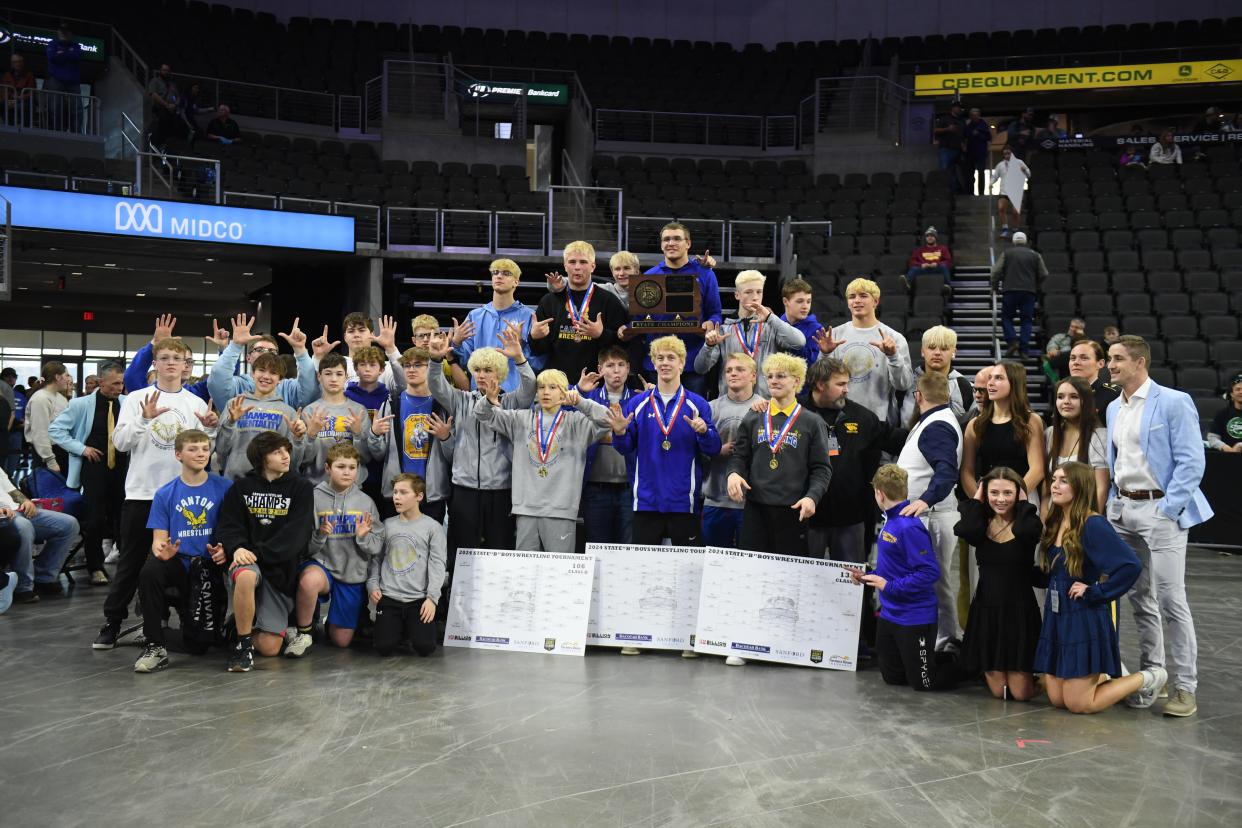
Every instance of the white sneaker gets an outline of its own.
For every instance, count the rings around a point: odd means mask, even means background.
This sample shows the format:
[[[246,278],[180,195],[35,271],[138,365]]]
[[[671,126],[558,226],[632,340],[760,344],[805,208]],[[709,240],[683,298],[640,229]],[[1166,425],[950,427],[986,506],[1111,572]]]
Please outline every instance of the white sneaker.
[[[285,656],[291,658],[298,658],[304,655],[311,646],[313,642],[312,638],[309,634],[299,633],[295,629],[295,633],[291,638],[287,638],[286,647],[284,653]]]
[[[1142,670],[1143,684],[1139,691],[1128,696],[1125,701],[1126,706],[1137,709],[1145,709],[1150,707],[1155,703],[1159,690],[1167,681],[1167,671],[1161,667],[1155,667]]]
[[[167,666],[169,662],[167,651],[163,646],[151,643],[147,644],[142,654],[136,661],[134,665],[134,671],[138,673],[150,673],[155,672]]]
[[[737,656],[728,656],[725,660],[725,664],[728,666],[743,666],[747,663],[745,659]]]
[[[105,564],[111,564],[116,563],[119,559],[120,553],[114,541],[110,539],[105,539],[102,543],[103,550],[105,551]]]
[[[700,656],[697,652],[691,649],[682,650],[681,657],[687,659],[696,659]]]
[[[622,647],[620,651],[620,655],[631,656],[635,656],[641,654],[639,648],[633,647]]]

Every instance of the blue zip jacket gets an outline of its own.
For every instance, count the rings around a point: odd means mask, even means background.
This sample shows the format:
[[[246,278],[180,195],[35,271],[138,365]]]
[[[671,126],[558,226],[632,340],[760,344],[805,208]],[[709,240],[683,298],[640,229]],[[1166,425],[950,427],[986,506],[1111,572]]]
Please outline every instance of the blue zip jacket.
[[[153,358],[152,343],[148,343],[135,353],[123,376],[124,387],[127,393],[135,393],[152,385],[147,380]],[[201,380],[196,383],[184,386],[186,390],[205,401],[209,401],[208,381]],[[218,404],[217,410],[223,410]]]
[[[225,411],[230,400],[237,395],[253,392],[255,385],[251,376],[239,374],[239,362],[244,350],[243,346],[230,342],[220,354],[208,377],[208,386],[217,411]],[[304,407],[320,397],[320,392],[316,365],[308,351],[296,357],[298,372],[298,377],[281,379],[277,386],[277,393],[281,400],[296,410]]]
[[[704,398],[683,388],[685,401],[669,431],[670,450],[661,448],[665,437],[656,419],[657,407],[666,421],[673,416],[673,402],[667,411],[656,388],[633,397],[621,407],[626,416],[632,413],[634,417],[625,434],[613,436],[613,447],[623,455],[635,454],[632,478],[633,510],[666,513],[696,513],[701,509],[704,465],[701,455],[715,456],[721,451],[721,440],[713,422],[710,407]],[[699,435],[682,417],[700,417],[707,423],[707,430]]]
[[[940,577],[940,570],[928,531],[918,516],[902,517],[899,512],[909,504],[908,500],[900,503],[885,512],[886,521],[881,529],[877,546],[877,563],[875,573],[886,579],[887,584],[880,593],[881,617],[895,624],[913,626],[937,623],[937,602],[934,586]]]
[[[537,375],[544,365],[543,357],[532,357],[529,342],[530,324],[534,316],[534,310],[516,300],[512,305],[498,312],[490,302],[472,310],[466,320],[474,323],[476,333],[455,349],[464,370],[474,349],[485,347],[501,348],[500,332],[504,329],[505,323],[520,325],[522,329],[522,342],[523,352]],[[518,373],[514,362],[510,360],[508,373],[500,388],[507,393],[515,392],[520,385]],[[475,387],[472,378],[470,386]],[[571,382],[577,378],[570,377]]]
[[[695,274],[700,285],[702,321],[712,321],[719,325],[722,320],[722,306],[717,278],[713,270],[698,263],[694,258],[690,258],[685,266],[678,268],[670,268],[663,262],[645,272],[647,274]],[[677,335],[685,343],[687,352],[686,363],[688,368],[692,368],[696,356],[705,344],[702,335]],[[649,356],[644,356],[644,368],[649,371],[655,370]],[[648,345],[657,337],[648,336]]]
[[[815,362],[821,353],[819,347],[814,339],[814,335],[824,328],[818,321],[815,315],[811,313],[804,319],[795,323],[790,323],[803,334],[806,340],[805,344],[800,352],[790,352],[805,359],[808,366]],[[786,314],[782,314],[780,318],[782,321],[789,322]]]
[[[80,73],[81,47],[76,41],[64,42],[57,40],[51,40],[46,49],[49,76],[57,80],[70,85],[80,84]]]

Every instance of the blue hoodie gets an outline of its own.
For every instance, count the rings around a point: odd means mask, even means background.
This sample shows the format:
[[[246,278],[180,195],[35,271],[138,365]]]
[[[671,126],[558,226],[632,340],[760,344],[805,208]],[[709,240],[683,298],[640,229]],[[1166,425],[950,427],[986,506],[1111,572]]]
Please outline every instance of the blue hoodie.
[[[635,415],[625,434],[613,436],[613,447],[623,455],[635,454],[632,486],[634,511],[649,511],[663,513],[694,513],[700,510],[703,498],[702,488],[704,469],[701,455],[717,456],[721,448],[721,441],[712,419],[711,409],[704,398],[687,390],[681,411],[676,414],[668,436],[669,450],[661,448],[665,438],[657,421],[655,411],[657,406],[665,420],[674,416],[671,403],[667,411],[657,389],[629,398],[622,407],[623,413]],[[700,417],[707,423],[707,430],[699,435],[682,417]]]
[[[701,307],[702,321],[712,321],[719,325],[722,320],[722,306],[717,278],[713,270],[698,263],[694,258],[690,258],[681,268],[670,268],[663,262],[645,272],[647,274],[695,274],[700,284]],[[695,358],[705,343],[702,335],[678,335],[687,347],[686,364],[688,369],[694,364]],[[644,359],[644,368],[649,371],[655,370],[648,354]],[[648,345],[654,340],[655,336],[648,336]]]
[[[913,626],[937,623],[937,602],[934,587],[940,576],[940,569],[927,528],[918,517],[900,515],[900,511],[908,505],[909,501],[903,501],[884,512],[886,521],[881,528],[877,548],[876,574],[886,579],[887,584],[880,593],[881,617],[895,624]]]
[[[811,313],[804,319],[796,323],[790,323],[805,336],[806,342],[800,351],[791,353],[804,359],[809,366],[817,360],[820,354],[820,349],[814,337],[823,327],[818,321],[815,315]],[[782,321],[789,322],[786,314],[782,314],[780,318]]]
[[[471,311],[465,320],[474,323],[475,334],[455,349],[463,369],[467,366],[470,356],[475,349],[485,347],[501,347],[500,333],[504,328],[505,322],[522,326],[523,351],[537,375],[543,364],[543,359],[531,357],[529,342],[530,324],[534,316],[534,310],[516,300],[511,306],[499,311],[490,302]],[[507,394],[516,391],[520,383],[514,361],[510,360],[508,374],[500,386]]]

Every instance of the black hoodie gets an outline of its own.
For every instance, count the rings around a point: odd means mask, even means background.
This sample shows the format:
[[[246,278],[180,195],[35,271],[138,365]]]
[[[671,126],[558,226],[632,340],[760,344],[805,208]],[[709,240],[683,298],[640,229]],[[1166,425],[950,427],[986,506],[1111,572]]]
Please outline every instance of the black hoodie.
[[[307,548],[310,537],[315,528],[313,487],[308,480],[294,473],[288,473],[270,482],[260,473],[253,470],[234,483],[227,493],[221,505],[214,536],[215,541],[222,544],[230,564],[237,548],[245,548],[254,553],[260,573],[277,590],[291,596],[295,593],[297,567]]]

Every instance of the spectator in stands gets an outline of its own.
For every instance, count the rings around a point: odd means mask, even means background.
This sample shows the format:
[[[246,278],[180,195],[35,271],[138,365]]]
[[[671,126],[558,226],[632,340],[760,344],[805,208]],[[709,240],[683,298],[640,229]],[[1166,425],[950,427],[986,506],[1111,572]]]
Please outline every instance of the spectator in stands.
[[[1033,107],[1027,107],[1019,117],[1008,124],[1006,148],[1010,149],[1019,159],[1024,159],[1037,146],[1036,137],[1037,130],[1034,121],[1035,111]]]
[[[1103,328],[1102,334],[1103,344],[1106,349],[1118,341],[1120,337],[1120,332],[1117,326],[1113,325],[1108,325]]]
[[[967,410],[964,420],[968,423],[979,415],[983,403],[987,400],[987,383],[992,370],[992,366],[985,366],[976,373],[972,383],[973,404]]]
[[[1235,114],[1232,120],[1227,121],[1222,124],[1222,132],[1233,133],[1242,132],[1242,111],[1235,113]]]
[[[1050,365],[1058,376],[1064,376],[1068,371],[1069,353],[1074,343],[1085,337],[1085,321],[1080,318],[1072,318],[1069,323],[1067,331],[1055,334],[1049,339],[1045,351],[1045,355]]]
[[[206,128],[206,135],[208,139],[226,145],[241,142],[240,133],[240,128],[236,121],[232,120],[230,107],[225,104],[219,104],[216,109],[216,117],[209,121]]]
[[[1049,271],[1041,255],[1028,247],[1026,234],[1019,231],[1013,235],[1013,245],[1002,253],[990,271],[993,290],[1002,282],[1002,327],[1007,349],[1006,355],[1012,357],[1026,354],[1031,337],[1037,288],[1040,280],[1048,275]],[[1015,333],[1012,320],[1016,313],[1021,319],[1021,336]]]
[[[181,98],[178,115],[187,124],[191,141],[203,134],[203,130],[199,123],[199,116],[213,112],[211,107],[203,105],[202,84],[193,81]]]
[[[980,196],[987,195],[987,173],[989,166],[992,131],[990,125],[981,116],[980,108],[971,108],[965,127],[965,155],[968,189]]]
[[[955,101],[951,104],[949,112],[938,119],[933,132],[938,148],[938,168],[948,174],[950,190],[953,194],[963,192],[958,170],[958,164],[962,154],[965,131],[965,121],[962,116],[962,108],[960,102]]]
[[[81,48],[73,36],[67,23],[62,22],[58,27],[55,39],[47,45],[48,76],[43,83],[44,91],[63,92],[75,96],[81,95],[80,63],[81,59]],[[53,113],[54,122],[50,125],[53,129],[77,131],[78,102],[66,99],[49,103],[49,111]]]
[[[853,399],[873,412],[883,422],[895,424],[900,414],[895,392],[909,392],[913,386],[913,373],[907,340],[903,334],[877,320],[876,311],[881,295],[878,285],[870,279],[856,278],[848,284],[845,293],[851,316],[851,321],[835,327],[829,327],[816,336],[822,354],[832,354],[849,366],[851,378],[850,392]]]
[[[170,84],[171,68],[168,63],[163,63],[147,83],[146,94],[152,106],[152,124],[149,130],[149,140],[152,145],[162,151],[168,137],[175,132],[176,116],[176,103],[171,99],[172,91],[175,87]]]
[[[1225,406],[1214,416],[1207,438],[1208,448],[1231,452],[1242,452],[1242,373],[1232,378]]]
[[[785,311],[781,319],[797,328],[805,337],[805,344],[801,350],[792,353],[803,358],[809,366],[815,362],[821,353],[814,337],[822,330],[822,326],[812,312],[813,288],[809,283],[799,277],[786,282],[782,287],[782,299]]]
[[[1136,552],[1144,567],[1129,597],[1139,637],[1142,669],[1163,668],[1165,661],[1163,625],[1167,626],[1170,646],[1169,699],[1163,711],[1166,716],[1187,717],[1197,713],[1197,641],[1185,589],[1186,554],[1189,529],[1213,517],[1213,510],[1199,487],[1205,470],[1205,455],[1196,408],[1188,394],[1156,384],[1149,376],[1150,347],[1141,337],[1126,335],[1109,349],[1109,371],[1114,382],[1122,389],[1121,396],[1109,406],[1109,456],[1116,495],[1108,504],[1108,520],[1120,537]],[[1159,687],[1145,688],[1126,701],[1131,707],[1148,708],[1155,702]]]
[[[997,201],[997,210],[1002,225],[1000,236],[1004,239],[1020,226],[1025,187],[1031,176],[1031,171],[1023,161],[1017,157],[1011,147],[1007,146],[1002,150],[1003,159],[992,172],[992,183],[999,185],[1000,192]],[[1009,217],[1012,216],[1012,228]]]
[[[1031,410],[1026,389],[1026,371],[1020,362],[1005,360],[993,367],[988,383],[988,397],[981,407],[980,414],[965,428],[965,443],[961,468],[961,483],[967,497],[973,497],[981,479],[994,469],[1003,466],[1010,468],[1023,477],[1025,490],[1029,493],[1032,502],[1038,502],[1039,487],[1044,478],[1045,455],[1043,441],[1044,425],[1040,417]]]
[[[956,332],[946,326],[938,325],[929,328],[923,333],[921,344],[922,364],[913,370],[913,381],[916,388],[919,378],[925,373],[941,373],[948,380],[950,409],[960,426],[968,422],[966,413],[971,401],[970,382],[951,366],[955,356],[958,339]],[[900,421],[903,426],[912,427],[911,423],[918,417],[918,407],[913,394],[899,394],[902,399]]]
[[[938,242],[938,230],[933,226],[928,226],[924,233],[924,244],[912,250],[908,263],[908,270],[904,277],[908,287],[912,287],[917,277],[935,275],[944,280],[940,291],[946,296],[951,293],[952,256],[948,247]]]
[[[1089,384],[1080,377],[1070,377],[1057,383],[1053,391],[1053,407],[1044,437],[1047,454],[1043,499],[1045,517],[1049,504],[1051,473],[1064,462],[1076,461],[1089,465],[1095,475],[1097,496],[1095,509],[1103,510],[1107,501],[1109,482],[1107,451],[1107,430],[1095,413],[1095,402]]]
[[[3,96],[5,107],[5,124],[11,126],[31,125],[33,118],[33,98],[37,83],[33,73],[26,68],[24,56],[15,52],[10,58],[10,68],[0,80],[4,87]]]
[[[1138,145],[1128,141],[1124,146],[1123,151],[1119,158],[1119,167],[1144,166],[1144,160],[1140,149]]]
[[[1068,363],[1068,370],[1071,377],[1081,378],[1090,385],[1099,424],[1105,425],[1108,406],[1118,396],[1118,389],[1104,378],[1108,375],[1105,371],[1106,361],[1105,350],[1099,343],[1089,339],[1084,339],[1077,342],[1071,347]]]
[[[1178,165],[1182,164],[1182,155],[1180,147],[1175,143],[1173,129],[1166,129],[1160,134],[1158,142],[1152,146],[1149,159],[1151,164],[1173,164]]]
[[[73,379],[62,362],[51,361],[43,365],[42,372],[45,385],[30,398],[27,408],[25,426],[25,436],[34,448],[36,467],[43,466],[56,473],[63,474],[67,468],[68,456],[64,450],[51,442],[49,435],[49,425],[68,405],[67,391],[72,387]]]

